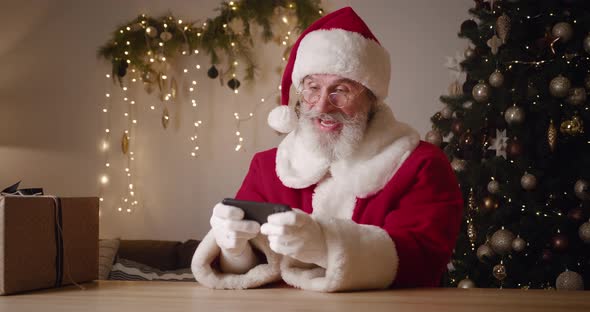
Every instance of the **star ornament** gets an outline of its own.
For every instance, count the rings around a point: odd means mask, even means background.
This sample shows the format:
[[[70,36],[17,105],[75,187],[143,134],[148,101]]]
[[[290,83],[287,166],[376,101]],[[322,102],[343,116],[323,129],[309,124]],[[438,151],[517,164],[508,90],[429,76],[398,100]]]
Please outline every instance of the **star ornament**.
[[[493,142],[490,147],[487,148],[490,150],[495,150],[496,152],[496,156],[500,156],[504,158],[505,159],[507,159],[507,155],[506,153],[508,138],[506,135],[506,130],[500,131],[496,129],[496,137],[497,138],[493,139]]]

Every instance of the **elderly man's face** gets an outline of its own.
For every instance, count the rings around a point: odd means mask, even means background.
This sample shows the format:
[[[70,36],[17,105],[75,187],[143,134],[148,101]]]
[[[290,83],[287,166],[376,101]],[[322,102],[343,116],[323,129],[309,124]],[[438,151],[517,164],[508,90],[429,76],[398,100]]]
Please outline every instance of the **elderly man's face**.
[[[358,145],[362,138],[367,124],[369,111],[373,103],[365,87],[358,83],[337,75],[325,74],[308,75],[303,81],[300,99],[301,105],[301,111],[300,126],[310,144],[315,146],[319,150],[327,154],[334,159],[345,157],[351,154]]]

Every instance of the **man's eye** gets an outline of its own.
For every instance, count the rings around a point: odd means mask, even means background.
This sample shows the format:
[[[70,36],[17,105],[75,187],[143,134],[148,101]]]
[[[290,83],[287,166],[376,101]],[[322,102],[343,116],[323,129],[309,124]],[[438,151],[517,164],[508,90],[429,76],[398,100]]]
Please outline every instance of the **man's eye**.
[[[310,86],[309,89],[313,91],[317,91],[321,89],[320,88],[316,86]]]
[[[348,90],[340,88],[337,88],[336,91],[338,93],[344,94],[348,93]]]

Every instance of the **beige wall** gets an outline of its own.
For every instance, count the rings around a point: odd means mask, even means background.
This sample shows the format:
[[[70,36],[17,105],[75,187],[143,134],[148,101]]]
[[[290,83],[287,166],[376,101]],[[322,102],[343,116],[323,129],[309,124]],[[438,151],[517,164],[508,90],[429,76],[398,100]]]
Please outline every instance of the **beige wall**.
[[[195,1],[170,0],[166,1],[128,0],[124,1],[28,0],[2,4],[0,19],[0,187],[23,179],[23,187],[43,186],[48,193],[66,196],[96,196],[99,191],[98,175],[106,168],[98,145],[104,134],[104,116],[99,110],[110,85],[104,75],[110,70],[108,64],[95,58],[97,47],[106,41],[114,28],[143,12],[156,16],[170,11],[188,21],[214,16],[217,0]],[[199,158],[191,160],[189,138],[193,119],[185,96],[179,105],[170,107],[173,120],[169,129],[164,132],[159,123],[160,114],[145,109],[158,101],[139,90],[130,90],[139,106],[134,166],[140,206],[132,215],[116,212],[117,202],[126,185],[122,172],[123,158],[117,148],[119,140],[112,141],[110,181],[106,188],[101,213],[101,237],[173,239],[201,238],[209,228],[208,221],[212,206],[224,197],[232,196],[239,186],[254,152],[275,146],[281,139],[266,126],[266,114],[271,107],[270,103],[259,107],[254,121],[244,124],[245,152],[234,152],[235,131],[234,110],[244,114],[251,111],[260,98],[274,92],[279,78],[272,70],[278,65],[279,48],[269,45],[259,47],[257,58],[263,74],[255,85],[243,87],[239,96],[235,96],[216,81],[208,79],[203,72],[194,76],[198,83],[199,118],[203,120]],[[388,102],[399,118],[413,124],[423,136],[430,128],[429,117],[442,105],[437,101],[440,94],[445,92],[450,78],[443,65],[445,57],[465,48],[466,42],[456,37],[459,25],[466,17],[472,0],[408,0],[338,1],[323,1],[329,11],[351,3],[392,55],[392,78]],[[115,97],[112,132],[116,139],[123,129],[123,105]],[[205,56],[185,61],[189,65],[199,63],[206,69],[210,66]]]

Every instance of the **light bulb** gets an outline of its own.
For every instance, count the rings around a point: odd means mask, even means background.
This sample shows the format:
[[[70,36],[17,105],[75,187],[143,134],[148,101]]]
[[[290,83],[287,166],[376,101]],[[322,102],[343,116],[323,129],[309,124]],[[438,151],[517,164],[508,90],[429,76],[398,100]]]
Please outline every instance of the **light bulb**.
[[[103,185],[108,183],[109,181],[108,176],[106,175],[102,175],[100,179],[100,181]]]

